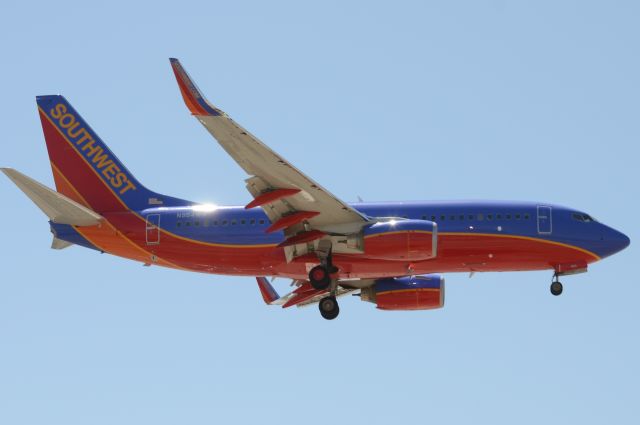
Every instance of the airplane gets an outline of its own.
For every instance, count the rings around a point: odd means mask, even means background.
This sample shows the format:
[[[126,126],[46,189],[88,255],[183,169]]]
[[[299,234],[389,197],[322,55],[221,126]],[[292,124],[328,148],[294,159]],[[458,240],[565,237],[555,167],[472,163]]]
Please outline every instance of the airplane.
[[[473,201],[377,202],[345,203],[256,138],[204,97],[178,60],[169,59],[185,104],[188,109],[248,175],[245,185],[253,199],[244,206],[216,206],[188,201],[151,191],[141,184],[62,95],[45,95],[36,98],[56,191],[11,168],[1,169],[47,216],[53,236],[52,249],[78,245],[151,265],[205,273],[255,277],[265,304],[286,307],[317,304],[322,317],[331,321],[339,315],[338,297],[353,294],[383,310],[425,310],[443,307],[445,288],[443,273],[546,270],[554,272],[550,290],[556,296],[564,292],[559,277],[588,271],[588,265],[621,251],[630,244],[630,238],[580,210],[542,202]],[[279,296],[267,277],[291,278],[294,289],[287,295]]]

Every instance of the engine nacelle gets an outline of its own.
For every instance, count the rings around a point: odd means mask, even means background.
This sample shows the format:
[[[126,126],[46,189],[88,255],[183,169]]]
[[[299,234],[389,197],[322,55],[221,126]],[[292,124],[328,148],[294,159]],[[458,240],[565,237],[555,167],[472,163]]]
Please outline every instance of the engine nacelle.
[[[435,258],[437,254],[437,224],[431,221],[421,220],[392,220],[376,223],[364,229],[364,256],[371,259],[405,261],[420,261]]]
[[[375,303],[379,309],[386,310],[424,310],[441,308],[444,304],[445,289],[444,276],[432,274],[432,275],[413,276],[394,278],[377,279],[372,286],[361,289],[361,300]]]

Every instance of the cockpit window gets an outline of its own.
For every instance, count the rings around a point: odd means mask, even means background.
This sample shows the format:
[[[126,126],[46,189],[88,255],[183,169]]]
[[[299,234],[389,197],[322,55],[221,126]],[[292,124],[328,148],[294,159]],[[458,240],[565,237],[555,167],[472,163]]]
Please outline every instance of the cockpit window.
[[[592,217],[586,214],[580,213],[572,213],[572,218],[577,221],[584,222],[591,222],[595,221]]]

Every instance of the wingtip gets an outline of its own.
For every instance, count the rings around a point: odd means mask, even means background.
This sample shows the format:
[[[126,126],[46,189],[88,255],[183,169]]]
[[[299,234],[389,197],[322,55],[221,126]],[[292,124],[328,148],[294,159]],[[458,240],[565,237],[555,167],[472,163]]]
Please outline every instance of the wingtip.
[[[208,102],[181,64],[177,58],[169,58],[170,62],[176,78],[183,99],[187,107],[193,115],[202,116],[217,116],[222,115],[220,111]]]

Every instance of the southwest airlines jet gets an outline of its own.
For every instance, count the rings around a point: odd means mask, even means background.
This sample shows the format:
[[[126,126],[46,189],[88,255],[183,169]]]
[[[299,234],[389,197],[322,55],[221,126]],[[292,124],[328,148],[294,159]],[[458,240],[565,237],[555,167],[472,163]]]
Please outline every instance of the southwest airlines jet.
[[[558,277],[587,271],[588,265],[623,250],[630,242],[628,237],[579,210],[547,203],[486,201],[346,203],[315,182],[205,99],[177,59],[170,60],[185,106],[247,174],[246,187],[253,199],[244,206],[223,207],[200,204],[153,192],[142,185],[116,157],[64,97],[58,95],[38,96],[37,104],[55,183],[55,191],[12,169],[1,170],[48,216],[55,250],[74,244],[152,265],[215,274],[254,276],[265,303],[285,307],[318,304],[322,317],[331,320],[339,315],[338,297],[352,293],[384,310],[426,310],[444,306],[444,278],[437,273],[544,270],[553,271],[551,294],[560,295],[563,289]],[[281,298],[266,277],[292,278],[294,290]]]

